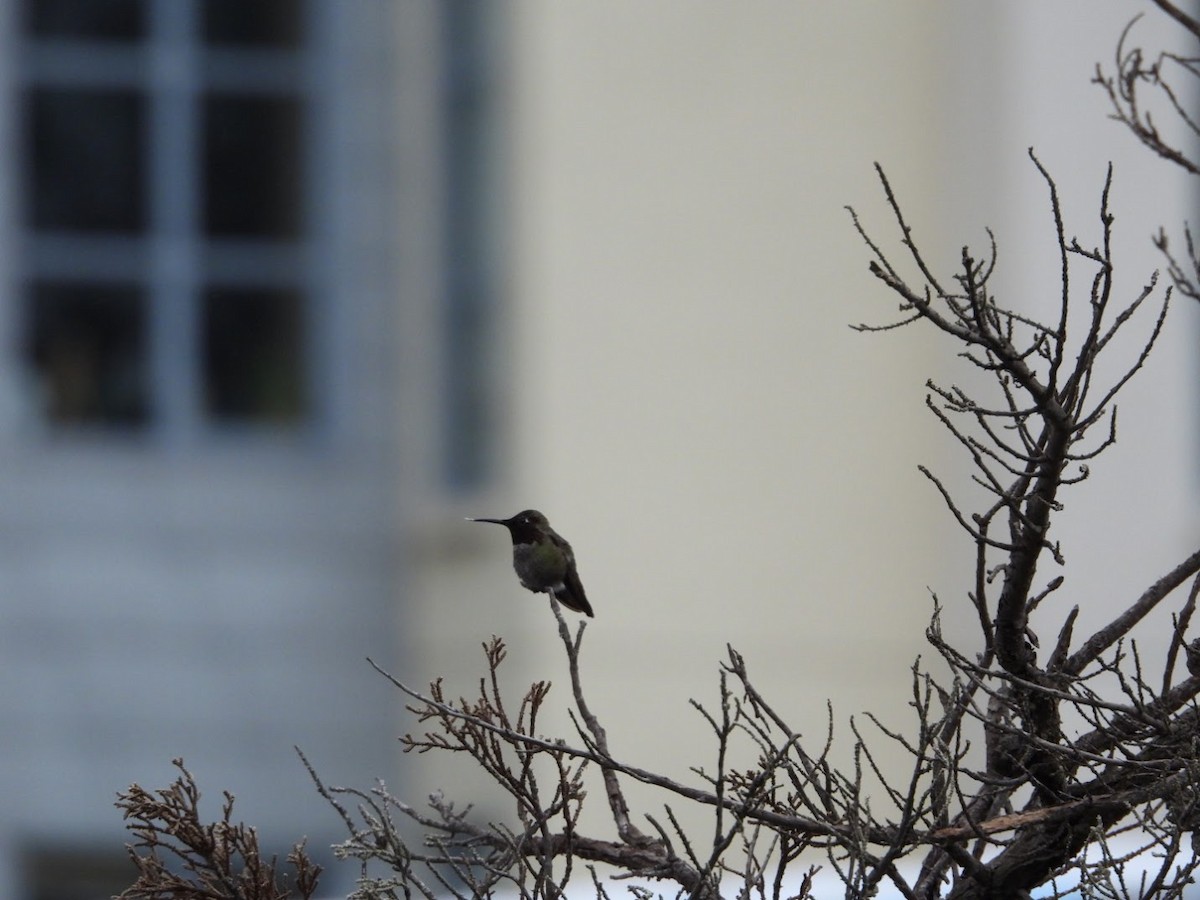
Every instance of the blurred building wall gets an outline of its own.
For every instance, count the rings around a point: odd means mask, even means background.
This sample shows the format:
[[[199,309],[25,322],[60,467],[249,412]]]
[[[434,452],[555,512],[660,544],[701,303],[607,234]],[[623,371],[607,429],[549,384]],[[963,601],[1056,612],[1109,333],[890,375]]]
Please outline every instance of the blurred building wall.
[[[496,101],[505,203],[495,225],[506,252],[502,361],[496,369],[507,478],[460,512],[503,516],[534,505],[572,542],[597,618],[588,624],[583,667],[592,709],[606,722],[613,751],[625,761],[688,780],[688,767],[713,765],[712,737],[687,700],[714,703],[726,642],[743,652],[759,685],[796,729],[820,742],[831,698],[844,742],[846,717],[872,709],[892,726],[907,723],[912,659],[932,655],[922,636],[938,594],[951,632],[970,636],[971,549],[917,463],[969,493],[965,458],[923,407],[928,377],[949,385],[971,376],[951,357],[959,349],[919,329],[860,336],[846,326],[895,320],[897,302],[865,269],[870,256],[842,207],[852,204],[875,239],[899,260],[904,253],[871,164],[882,164],[929,259],[950,277],[965,243],[983,253],[991,225],[1001,245],[997,286],[1018,309],[1053,310],[1059,290],[1046,191],[1025,152],[1033,144],[1059,181],[1072,228],[1092,242],[1106,160],[1118,159],[1115,202],[1131,287],[1161,263],[1148,245],[1149,222],[1179,223],[1191,204],[1181,178],[1106,118],[1105,98],[1089,82],[1097,62],[1110,63],[1117,38],[1138,4],[753,4],[521,2],[504,6],[494,25],[509,68]],[[1155,363],[1136,380],[1120,448],[1095,465],[1096,481],[1068,492],[1061,530],[1068,561],[1079,565],[1059,600],[1044,610],[1050,634],[1076,601],[1097,624],[1178,559],[1195,539],[1194,368],[1188,357],[1196,311],[1181,307]],[[571,705],[564,659],[544,600],[521,590],[509,567],[508,538],[501,530],[432,516],[414,527],[423,552],[417,580],[426,659],[417,679],[450,673],[448,693],[470,695],[482,666],[479,643],[495,632],[509,641],[511,688],[550,678],[560,710]],[[421,774],[427,760],[409,762],[414,778],[471,792],[462,772]],[[663,798],[641,793],[639,811],[660,812]],[[1130,528],[1128,501],[1152,529]],[[1174,397],[1167,422],[1152,397]],[[1146,20],[1151,44],[1164,23]]]
[[[881,162],[933,262],[952,269],[964,242],[982,250],[991,224],[1002,249],[998,284],[1035,311],[1058,297],[1044,189],[1024,154],[1033,144],[1059,180],[1070,222],[1089,235],[1105,161],[1115,158],[1119,239],[1129,243],[1130,286],[1159,264],[1142,236],[1185,217],[1192,194],[1106,117],[1103,98],[1086,82],[1137,5],[631,2],[266,2],[253,8],[304,11],[304,50],[255,55],[202,37],[208,8],[245,15],[245,0],[141,3],[157,51],[105,48],[102,63],[71,67],[79,36],[29,37],[28,4],[0,3],[0,303],[0,731],[3,735],[0,895],[74,900],[47,875],[114,858],[124,837],[110,802],[129,782],[163,786],[182,755],[214,802],[226,787],[267,840],[329,844],[339,833],[291,754],[298,743],[330,781],[365,786],[378,773],[415,801],[441,786],[497,819],[512,814],[476,776],[430,756],[396,759],[403,703],[362,661],[369,654],[416,686],[443,675],[450,695],[474,692],[490,634],[508,640],[507,684],[516,695],[533,679],[554,681],[547,731],[570,738],[567,672],[546,602],[518,587],[503,530],[461,520],[538,506],[573,544],[596,615],[585,637],[584,682],[620,758],[687,780],[689,767],[713,765],[711,740],[688,698],[712,704],[727,642],[743,653],[760,687],[803,734],[822,735],[829,698],[839,720],[870,708],[891,725],[907,721],[908,673],[938,593],[950,628],[965,634],[966,544],[917,464],[964,486],[966,465],[923,408],[925,378],[962,378],[941,340],[916,330],[860,336],[848,324],[890,320],[896,303],[866,270],[868,256],[843,207],[850,203],[882,246],[901,252],[871,163]],[[263,79],[251,93],[309,92],[304,227],[296,246],[195,232],[203,193],[170,177],[199,147],[184,141],[161,156],[143,242],[125,233],[106,243],[29,217],[30,86],[66,89],[90,72],[120,91],[147,78],[159,88],[154,129],[188,135],[188,93]],[[1095,622],[1163,571],[1195,540],[1193,309],[1180,308],[1151,367],[1133,383],[1118,447],[1096,466],[1097,482],[1072,491],[1060,526],[1073,578],[1046,621],[1077,601]],[[149,326],[153,401],[134,430],[54,419],[88,405],[45,405],[52,368],[29,345],[36,283],[131,284],[168,299]],[[204,410],[246,410],[223,377],[207,401],[186,340],[194,300],[213,279],[255,289],[299,286],[312,303],[304,342],[313,414],[282,428],[213,420]],[[45,318],[43,346],[72,348],[60,319]],[[641,792],[637,812],[657,812],[662,798]],[[56,287],[49,305],[78,310]]]
[[[868,707],[896,711],[906,699],[903,674],[918,651],[931,607],[926,588],[953,533],[914,466],[951,458],[920,410],[934,347],[926,335],[860,336],[848,324],[890,318],[896,305],[874,285],[844,206],[851,202],[886,237],[889,224],[870,163],[880,158],[931,238],[939,233],[935,199],[946,160],[938,145],[948,57],[936,7],[861,5],[519,4],[495,19],[510,71],[497,100],[506,204],[497,224],[507,255],[503,363],[497,366],[507,479],[462,512],[503,516],[534,505],[573,543],[596,614],[585,639],[584,675],[595,712],[608,722],[614,751],[639,765],[684,776],[688,767],[713,763],[705,726],[687,700],[714,701],[726,642],[745,653],[763,688],[782,697],[796,728],[823,732],[827,697],[843,715]],[[570,704],[565,664],[545,602],[522,591],[511,572],[507,536],[497,528],[446,521],[418,529],[430,550],[416,573],[429,678],[457,665],[480,671],[479,642],[495,632],[509,641],[512,686],[550,678],[560,710]],[[470,692],[475,680],[463,674],[452,691]]]
[[[0,280],[0,695],[0,896],[60,900],[110,895],[133,880],[115,794],[132,783],[165,788],[181,756],[204,791],[204,814],[219,816],[222,789],[237,795],[236,814],[257,827],[267,852],[284,852],[302,836],[326,863],[342,825],[316,793],[292,747],[299,746],[332,783],[366,784],[394,773],[395,697],[364,659],[394,667],[401,643],[404,558],[399,539],[399,308],[431,303],[432,260],[420,241],[440,174],[425,146],[435,137],[441,63],[434,7],[333,2],[81,2],[0,3],[3,214]]]

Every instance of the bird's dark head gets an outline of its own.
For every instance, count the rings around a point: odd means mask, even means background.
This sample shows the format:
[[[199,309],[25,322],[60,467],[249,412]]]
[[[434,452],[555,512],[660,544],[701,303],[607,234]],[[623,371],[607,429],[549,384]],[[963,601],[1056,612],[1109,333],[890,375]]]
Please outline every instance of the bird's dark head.
[[[514,543],[535,543],[542,539],[549,527],[548,521],[542,513],[534,509],[527,509],[507,519],[483,518],[474,518],[470,521],[491,523],[504,525],[509,529]]]

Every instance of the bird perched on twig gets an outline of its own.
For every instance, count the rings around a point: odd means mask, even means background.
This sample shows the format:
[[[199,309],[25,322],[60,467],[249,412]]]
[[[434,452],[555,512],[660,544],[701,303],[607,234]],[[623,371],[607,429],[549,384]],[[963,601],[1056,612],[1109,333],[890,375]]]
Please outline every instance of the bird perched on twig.
[[[569,543],[551,528],[545,516],[537,510],[528,509],[508,519],[473,518],[469,521],[501,524],[508,528],[513,542],[513,565],[522,585],[531,592],[549,594],[569,609],[585,614],[590,617],[594,616],[578,575],[574,553]]]

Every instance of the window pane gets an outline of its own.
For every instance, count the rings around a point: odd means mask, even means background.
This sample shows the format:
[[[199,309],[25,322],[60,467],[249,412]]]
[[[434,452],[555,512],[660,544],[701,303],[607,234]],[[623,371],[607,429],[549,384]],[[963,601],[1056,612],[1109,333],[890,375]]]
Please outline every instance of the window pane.
[[[204,188],[205,232],[218,236],[295,237],[301,230],[302,194],[301,190],[300,111],[298,102],[290,98],[211,94],[204,99]]]
[[[23,0],[23,15],[26,31],[36,37],[59,37],[104,40],[136,40],[144,36],[145,28],[145,0]]]
[[[133,425],[145,423],[148,408],[145,306],[140,292],[136,287],[82,284],[42,283],[34,286],[29,296],[27,358],[37,376],[41,403],[48,419],[55,422]]]
[[[143,162],[142,132],[145,115],[143,98],[135,92],[36,88],[27,91],[27,118],[26,151],[32,172],[26,212],[30,226],[40,229],[106,230],[132,232],[144,229]]]
[[[205,0],[202,5],[204,37],[207,43],[263,46],[289,48],[297,46],[301,38],[301,15],[304,0]]]
[[[118,853],[110,853],[67,845],[63,846],[36,847],[22,853],[21,865],[25,890],[20,895],[28,900],[94,900],[101,897],[109,897],[129,887],[135,877],[128,857]]]
[[[288,422],[302,418],[307,407],[304,365],[304,320],[301,297],[297,291],[279,289],[212,288],[206,292],[204,303],[204,337],[203,358],[207,413],[216,419]]]

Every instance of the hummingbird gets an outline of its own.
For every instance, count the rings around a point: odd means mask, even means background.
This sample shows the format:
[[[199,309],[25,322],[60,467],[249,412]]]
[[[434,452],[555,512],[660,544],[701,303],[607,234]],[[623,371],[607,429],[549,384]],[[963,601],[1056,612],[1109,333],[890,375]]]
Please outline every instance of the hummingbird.
[[[513,542],[513,564],[522,586],[534,593],[548,593],[566,607],[590,617],[594,616],[578,575],[574,554],[570,544],[555,531],[541,512],[530,508],[507,519],[473,518],[469,521],[500,524],[508,528]]]

